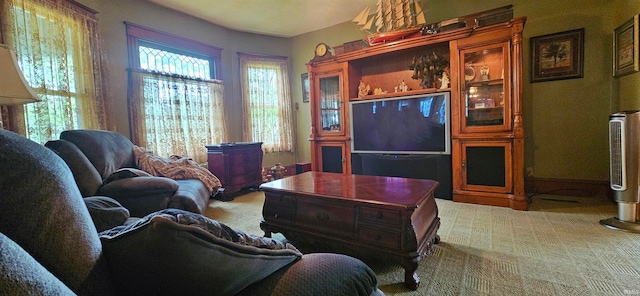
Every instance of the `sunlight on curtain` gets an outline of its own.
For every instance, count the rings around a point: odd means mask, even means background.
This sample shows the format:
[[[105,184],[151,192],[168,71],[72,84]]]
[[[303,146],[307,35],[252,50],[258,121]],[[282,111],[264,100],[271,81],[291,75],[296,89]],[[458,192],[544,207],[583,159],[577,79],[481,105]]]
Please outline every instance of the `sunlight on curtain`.
[[[134,143],[153,151],[157,155],[164,156],[177,155],[190,157],[199,163],[207,162],[207,151],[204,145],[225,142],[227,138],[224,123],[223,96],[223,84],[218,81],[203,81],[137,71],[131,71],[132,81],[131,109],[132,121],[132,136]]]
[[[254,142],[263,142],[262,147],[265,152],[294,152],[293,123],[288,72],[288,63],[286,59],[244,54],[239,54],[241,77],[241,84],[243,104],[243,115],[246,116],[243,122],[243,140]]]
[[[5,43],[14,49],[25,78],[43,101],[17,107],[13,120],[16,131],[39,143],[43,143],[51,139],[56,139],[63,130],[83,128],[94,129],[110,129],[106,114],[107,100],[104,77],[104,58],[100,43],[101,39],[95,13],[67,1],[53,0],[3,0],[0,17]]]

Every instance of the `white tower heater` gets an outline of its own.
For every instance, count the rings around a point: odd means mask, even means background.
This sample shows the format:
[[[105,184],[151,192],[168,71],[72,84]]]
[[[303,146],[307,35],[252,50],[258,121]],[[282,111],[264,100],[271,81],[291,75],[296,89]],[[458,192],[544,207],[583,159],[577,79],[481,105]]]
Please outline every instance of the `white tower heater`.
[[[614,197],[618,207],[618,217],[601,220],[600,224],[606,227],[640,233],[640,187],[640,114],[640,110],[634,111],[624,111],[612,114],[609,119],[609,140],[610,162],[610,186],[614,193]]]

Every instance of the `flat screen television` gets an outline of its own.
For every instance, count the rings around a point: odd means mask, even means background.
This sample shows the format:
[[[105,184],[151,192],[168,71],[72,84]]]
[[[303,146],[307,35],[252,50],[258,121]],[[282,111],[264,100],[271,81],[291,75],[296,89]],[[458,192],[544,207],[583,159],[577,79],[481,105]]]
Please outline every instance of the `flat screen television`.
[[[351,153],[402,154],[450,154],[450,92],[445,92],[356,101],[350,103]]]

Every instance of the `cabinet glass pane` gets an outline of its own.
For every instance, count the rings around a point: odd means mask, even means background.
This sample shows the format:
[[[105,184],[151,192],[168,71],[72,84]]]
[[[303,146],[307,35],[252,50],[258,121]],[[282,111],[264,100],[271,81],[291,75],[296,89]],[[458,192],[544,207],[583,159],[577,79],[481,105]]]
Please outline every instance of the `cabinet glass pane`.
[[[504,59],[502,47],[469,52],[463,54],[465,69],[465,87],[463,95],[465,102],[466,111],[465,113],[467,126],[480,126],[503,125],[505,116],[504,107],[505,103],[504,98]]]
[[[323,132],[339,132],[342,128],[342,120],[341,116],[342,112],[341,108],[342,102],[340,87],[340,81],[339,76],[332,76],[332,77],[319,78],[320,94],[320,125]]]
[[[505,179],[506,175],[505,168],[505,147],[480,147],[466,146],[466,170],[467,184],[472,185],[479,185],[505,187]]]
[[[343,171],[342,166],[342,153],[343,155],[342,147],[338,146],[324,146],[321,148],[322,158],[322,171],[325,172],[342,173]]]

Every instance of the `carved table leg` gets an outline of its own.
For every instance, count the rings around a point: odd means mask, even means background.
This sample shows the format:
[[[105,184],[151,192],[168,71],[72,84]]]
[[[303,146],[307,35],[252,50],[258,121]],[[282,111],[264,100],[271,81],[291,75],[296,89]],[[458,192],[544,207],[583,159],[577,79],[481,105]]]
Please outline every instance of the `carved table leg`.
[[[405,270],[405,281],[404,283],[407,288],[415,291],[419,287],[420,281],[420,277],[414,272],[417,270],[420,257],[413,258],[403,258],[400,263]]]
[[[272,236],[272,231],[267,224],[263,221],[261,221],[260,226],[261,230],[263,230],[265,232],[264,237],[271,238]]]

